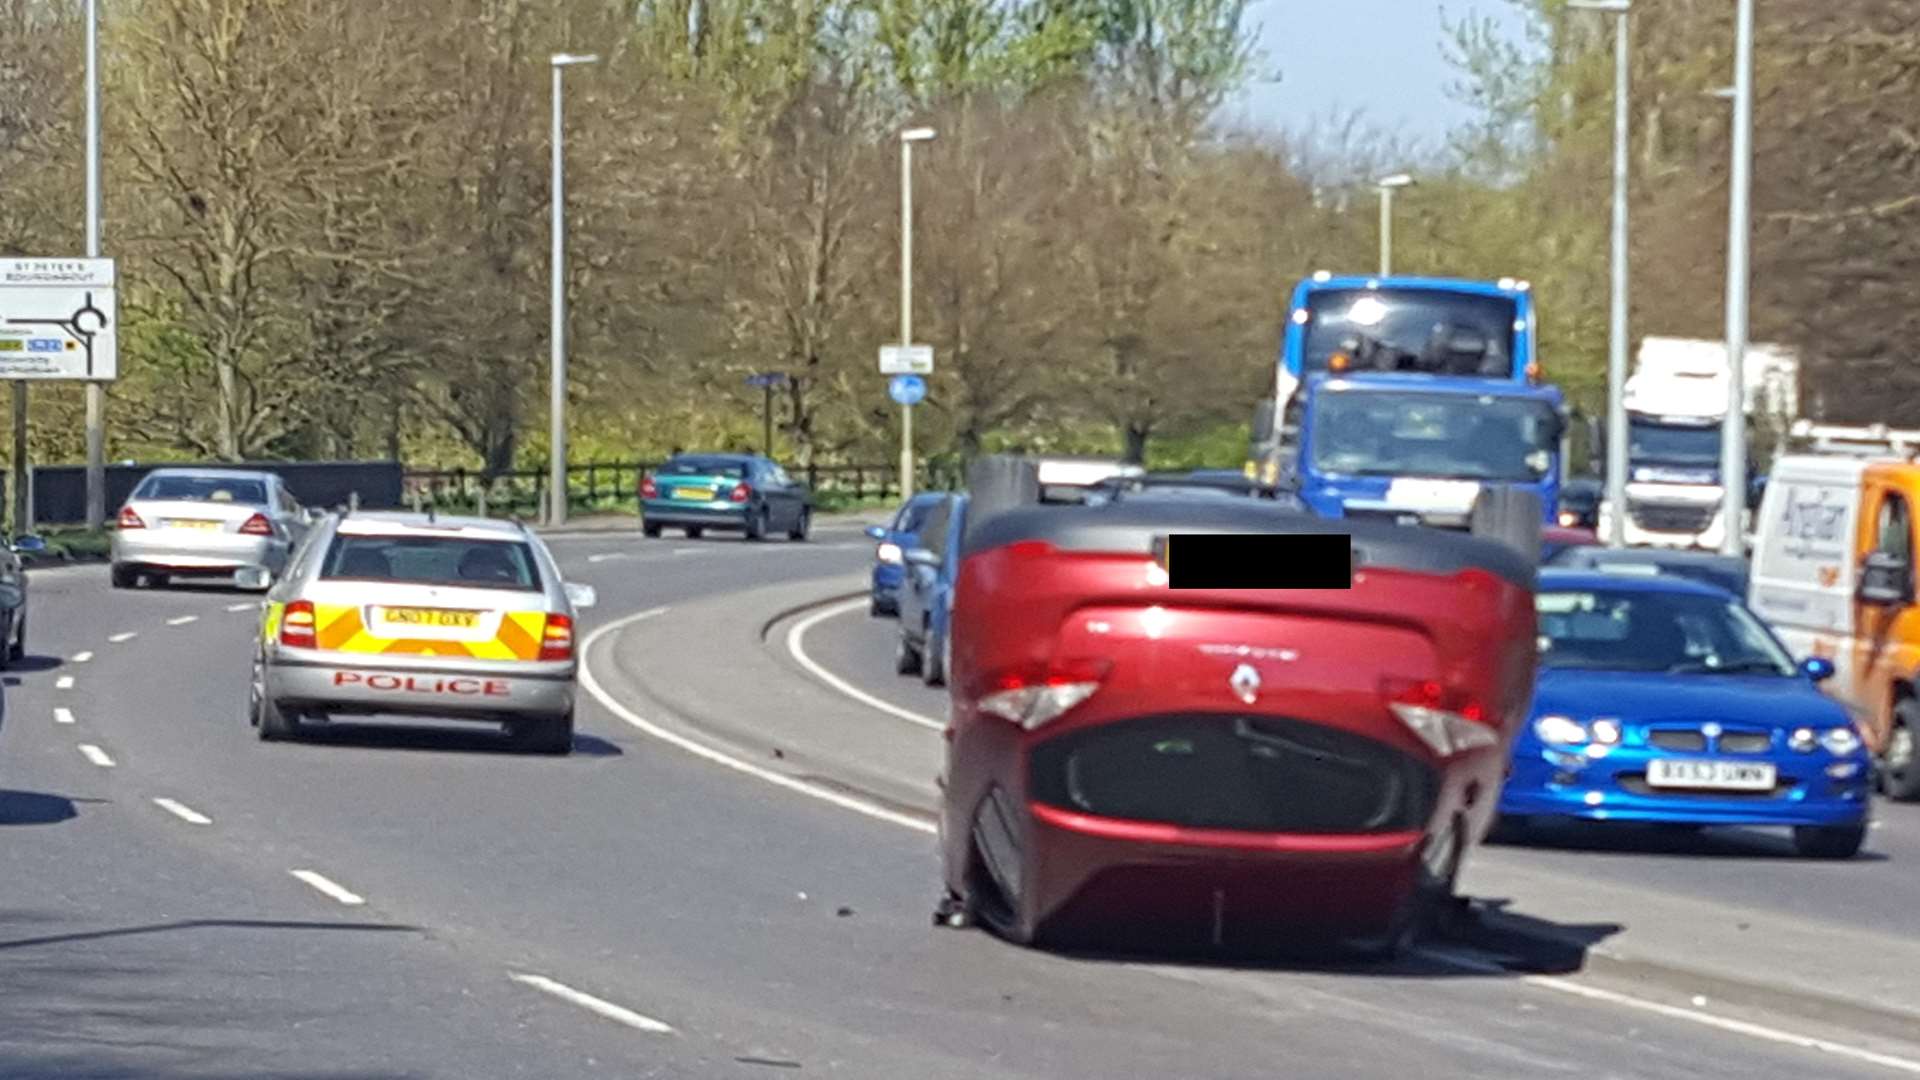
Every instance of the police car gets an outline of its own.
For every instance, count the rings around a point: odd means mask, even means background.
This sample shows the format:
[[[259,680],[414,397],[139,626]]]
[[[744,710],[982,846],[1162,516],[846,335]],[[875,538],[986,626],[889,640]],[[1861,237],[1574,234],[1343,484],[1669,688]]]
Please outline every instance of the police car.
[[[251,680],[250,720],[264,741],[298,738],[305,720],[342,715],[416,716],[501,723],[518,744],[532,751],[564,755],[571,750],[577,668],[574,612],[595,603],[591,587],[564,582],[552,554],[539,538],[518,522],[396,513],[353,513],[333,516],[315,526],[267,595]]]

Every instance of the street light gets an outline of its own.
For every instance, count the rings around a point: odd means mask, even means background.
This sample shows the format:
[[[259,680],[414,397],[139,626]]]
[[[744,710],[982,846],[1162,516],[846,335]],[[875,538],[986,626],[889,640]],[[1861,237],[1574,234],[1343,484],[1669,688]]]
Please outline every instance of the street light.
[[[901,153],[901,313],[900,343],[904,350],[912,345],[912,150],[914,143],[932,141],[937,133],[931,127],[905,129],[900,133]],[[901,499],[910,499],[914,492],[914,463],[912,437],[912,405],[902,403],[900,469]]]
[[[1754,0],[1738,0],[1736,29],[1734,105],[1730,175],[1729,226],[1725,312],[1729,383],[1729,402],[1722,429],[1722,455],[1724,553],[1737,557],[1744,555],[1747,469],[1745,440],[1746,405],[1744,363],[1749,328],[1748,311],[1753,84]]]
[[[1629,235],[1628,231],[1630,75],[1629,5],[1628,0],[1569,0],[1569,8],[1617,15],[1616,33],[1611,262],[1611,303],[1609,341],[1608,422],[1605,499],[1610,509],[1606,541],[1609,547],[1624,547],[1629,434],[1624,398],[1629,346]]]
[[[1392,197],[1395,190],[1414,186],[1416,182],[1413,176],[1403,173],[1385,177],[1376,181],[1375,185],[1380,195],[1380,276],[1385,277],[1391,273],[1391,261]]]
[[[599,56],[558,53],[551,57],[552,82],[551,179],[551,310],[550,340],[551,358],[548,524],[552,528],[565,525],[568,507],[566,417],[567,354],[566,259],[563,111],[563,72],[567,67],[596,63]]]
[[[100,82],[98,56],[98,0],[86,0],[86,249],[89,260],[100,257],[101,177],[100,106]],[[85,389],[85,445],[86,455],[85,486],[86,492],[85,519],[88,530],[98,531],[105,523],[104,384],[88,380]]]

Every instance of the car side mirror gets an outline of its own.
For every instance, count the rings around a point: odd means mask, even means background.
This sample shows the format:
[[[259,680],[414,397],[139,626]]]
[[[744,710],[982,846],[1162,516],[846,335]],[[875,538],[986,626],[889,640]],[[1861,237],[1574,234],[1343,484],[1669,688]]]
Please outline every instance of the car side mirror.
[[[940,556],[931,550],[924,548],[914,548],[904,553],[904,560],[909,564],[931,568],[938,568],[941,562]]]
[[[1913,577],[1912,568],[1908,560],[1886,552],[1876,551],[1868,555],[1862,566],[1857,596],[1862,603],[1880,606],[1898,607],[1913,601]]]
[[[1800,668],[1801,672],[1810,680],[1815,683],[1821,683],[1833,677],[1836,672],[1836,667],[1832,660],[1822,657],[1809,657],[1802,661]]]
[[[36,535],[24,535],[15,539],[10,546],[13,552],[23,554],[35,554],[47,551],[47,545],[44,539]]]
[[[872,525],[865,528],[863,531],[866,536],[876,541],[883,541],[887,538],[888,532],[884,527],[876,525]]]
[[[579,610],[589,609],[597,605],[597,590],[592,586],[568,581],[563,587],[569,604]]]
[[[249,591],[264,591],[272,585],[272,574],[263,567],[244,567],[234,572],[233,579],[235,587]]]

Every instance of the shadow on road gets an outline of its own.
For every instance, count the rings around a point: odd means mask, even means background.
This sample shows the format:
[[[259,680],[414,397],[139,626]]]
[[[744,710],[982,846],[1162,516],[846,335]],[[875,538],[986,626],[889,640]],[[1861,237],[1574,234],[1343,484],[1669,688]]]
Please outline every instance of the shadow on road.
[[[1501,837],[1501,846],[1587,853],[1642,856],[1669,855],[1687,858],[1811,861],[1796,852],[1784,830],[1772,831],[1735,827],[1704,828],[1630,823],[1569,821],[1536,823],[1522,831]],[[1886,861],[1887,855],[1865,850],[1853,860],[1864,862]]]
[[[0,941],[0,950],[7,950],[198,929],[331,931],[421,933],[420,927],[398,924],[334,921],[231,919],[190,919],[103,930],[82,931]]]
[[[42,793],[0,789],[0,826],[53,824],[73,819],[77,814],[75,802],[67,797]]]
[[[31,655],[7,663],[4,669],[9,675],[42,673],[62,667],[65,662],[62,658],[53,656]]]
[[[304,726],[299,742],[319,746],[387,750],[510,755],[527,755],[505,733],[485,727],[436,727],[332,721]],[[571,756],[594,758],[620,757],[624,753],[617,745],[596,737],[576,732]]]

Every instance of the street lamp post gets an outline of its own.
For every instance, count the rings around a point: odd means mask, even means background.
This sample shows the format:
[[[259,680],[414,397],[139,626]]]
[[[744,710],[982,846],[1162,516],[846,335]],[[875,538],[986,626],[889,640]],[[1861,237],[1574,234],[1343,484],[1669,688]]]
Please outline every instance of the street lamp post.
[[[550,346],[551,355],[549,481],[547,522],[550,528],[565,525],[568,509],[566,408],[567,373],[567,327],[563,99],[563,73],[567,67],[598,62],[598,55],[559,54],[551,56],[552,86],[551,175],[551,301]]]
[[[100,79],[98,57],[98,0],[86,0],[86,252],[89,259],[100,257],[101,244],[101,154],[100,131]],[[87,529],[98,531],[105,522],[104,384],[90,380],[85,387],[85,442],[86,458],[85,481],[85,518]]]
[[[901,155],[901,297],[900,342],[903,349],[912,346],[912,148],[915,143],[929,141],[936,137],[935,129],[922,127],[905,130],[900,133]],[[914,492],[914,456],[912,438],[912,405],[902,403],[901,410],[900,490],[902,500],[911,498]]]
[[[1754,0],[1738,0],[1735,55],[1734,114],[1732,127],[1725,315],[1729,382],[1729,403],[1722,430],[1722,457],[1724,553],[1736,557],[1744,555],[1747,484],[1745,355],[1749,328],[1749,260],[1752,133],[1754,24]]]
[[[1609,338],[1607,459],[1605,499],[1609,508],[1606,545],[1617,548],[1624,546],[1629,434],[1624,398],[1629,346],[1629,155],[1630,73],[1629,0],[1570,0],[1568,7],[1617,15],[1615,50],[1615,80],[1611,260],[1611,301]]]
[[[1393,193],[1399,189],[1413,186],[1416,181],[1410,174],[1397,174],[1376,180],[1376,186],[1380,196],[1380,276],[1389,276],[1391,272],[1392,238],[1392,207]]]

